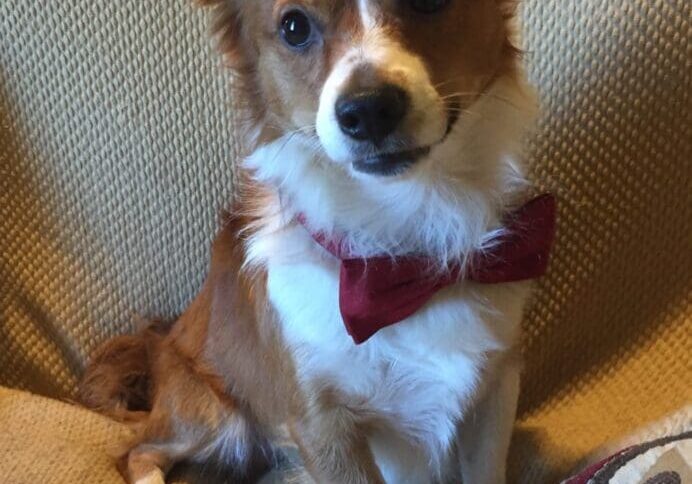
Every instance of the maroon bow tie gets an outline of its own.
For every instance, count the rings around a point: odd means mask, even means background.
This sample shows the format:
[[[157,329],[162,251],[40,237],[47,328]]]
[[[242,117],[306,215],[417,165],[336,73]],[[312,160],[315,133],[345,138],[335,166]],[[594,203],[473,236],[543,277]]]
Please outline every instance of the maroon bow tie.
[[[546,271],[551,247],[554,239],[556,212],[556,202],[554,196],[546,194],[532,200],[507,217],[504,224],[506,230],[486,250],[473,254],[465,270],[457,266],[442,274],[430,275],[431,261],[425,257],[416,255],[396,257],[380,256],[365,259],[353,257],[342,252],[339,242],[326,239],[321,233],[311,233],[316,242],[341,261],[339,297],[341,313],[347,330],[357,345],[363,343],[380,330],[403,320],[417,312],[440,290],[463,279],[484,284],[510,283],[532,279],[542,276]]]

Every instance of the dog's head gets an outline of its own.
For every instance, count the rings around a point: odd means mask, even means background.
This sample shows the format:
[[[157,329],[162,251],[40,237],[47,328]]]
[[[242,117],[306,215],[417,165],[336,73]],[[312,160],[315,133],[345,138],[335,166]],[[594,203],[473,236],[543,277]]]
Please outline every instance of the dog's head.
[[[426,156],[434,146],[443,142],[452,127],[497,77],[512,72],[516,52],[509,41],[512,0],[201,0],[207,4],[216,4],[221,15],[218,24],[227,58],[240,73],[243,85],[248,89],[246,100],[252,103],[255,124],[276,137],[294,133],[318,138],[317,146],[329,160],[345,167],[353,173],[378,176],[402,174]]]

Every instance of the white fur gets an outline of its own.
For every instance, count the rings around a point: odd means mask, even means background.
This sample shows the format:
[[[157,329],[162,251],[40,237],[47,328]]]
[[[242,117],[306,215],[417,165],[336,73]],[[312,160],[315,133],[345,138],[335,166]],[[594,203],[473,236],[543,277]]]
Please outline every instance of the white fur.
[[[421,311],[404,321],[384,329],[364,344],[356,347],[345,330],[338,306],[339,262],[314,242],[305,228],[293,221],[298,213],[304,214],[312,230],[342,236],[350,252],[364,256],[423,252],[431,256],[440,268],[463,261],[468,254],[480,249],[501,229],[500,220],[524,185],[522,166],[517,160],[525,127],[531,125],[534,112],[532,92],[520,81],[501,77],[458,121],[444,142],[434,147],[429,156],[404,175],[391,178],[357,175],[349,169],[350,150],[334,121],[333,106],[345,80],[364,57],[402,71],[421,100],[414,108],[431,117],[418,136],[442,138],[439,119],[445,119],[425,97],[432,87],[419,60],[377,36],[376,28],[366,49],[353,50],[336,66],[323,91],[317,125],[320,143],[327,155],[315,147],[315,140],[293,135],[259,148],[246,162],[258,180],[276,187],[278,193],[263,215],[271,222],[249,241],[247,265],[261,265],[268,269],[268,294],[278,313],[284,336],[292,350],[301,382],[308,389],[327,382],[362,402],[362,413],[374,412],[391,425],[370,436],[371,448],[388,483],[423,483],[456,475],[461,461],[472,468],[464,472],[477,484],[499,482],[486,470],[503,465],[507,437],[516,401],[515,382],[498,378],[500,355],[515,343],[528,284],[484,285],[462,282],[438,293]],[[465,441],[462,423],[482,397],[502,399],[493,416],[483,416],[483,425],[472,427],[488,434],[480,444],[485,456],[462,450],[477,445]],[[363,22],[371,22],[368,2],[360,1]],[[451,455],[454,442],[463,448],[458,455]]]
[[[410,95],[411,105],[403,124],[403,129],[412,135],[416,148],[432,145],[440,141],[445,134],[447,126],[447,115],[444,104],[428,77],[427,71],[420,58],[411,54],[387,35],[385,30],[378,27],[369,9],[374,8],[361,2],[362,21],[366,26],[365,34],[360,42],[356,44],[337,62],[325,84],[320,99],[320,105],[317,117],[316,130],[323,148],[331,160],[346,165],[354,161],[352,148],[354,141],[344,134],[336,121],[335,106],[344,86],[353,76],[358,68],[364,65],[375,65],[398,83]]]
[[[394,178],[364,177],[353,176],[346,167],[336,164],[314,149],[314,141],[298,136],[291,136],[262,147],[246,160],[246,166],[254,171],[257,179],[278,187],[283,200],[280,210],[285,222],[292,220],[297,213],[304,213],[314,231],[346,234],[345,242],[352,252],[365,256],[386,253],[425,252],[442,263],[451,262],[484,246],[498,226],[506,205],[523,187],[523,168],[518,160],[522,137],[526,126],[531,124],[534,113],[532,91],[512,80],[500,79],[457,123],[443,144],[435,146],[428,157],[403,176]]]
[[[376,27],[377,23],[376,17],[373,13],[373,6],[371,0],[358,0],[358,6],[359,12],[361,19],[362,24],[365,29],[371,29]]]
[[[506,461],[514,423],[519,392],[519,367],[511,360],[500,367],[488,372],[488,380],[484,383],[488,386],[485,396],[469,413],[460,427],[457,436],[459,462],[464,483],[502,483],[506,476]]]
[[[198,452],[197,459],[203,462],[213,457],[219,462],[223,462],[239,470],[250,460],[250,453],[256,446],[255,438],[251,426],[244,416],[234,412],[224,417],[218,426],[218,432],[205,448]]]
[[[163,472],[159,469],[155,469],[145,476],[137,480],[134,484],[165,484],[165,477]]]

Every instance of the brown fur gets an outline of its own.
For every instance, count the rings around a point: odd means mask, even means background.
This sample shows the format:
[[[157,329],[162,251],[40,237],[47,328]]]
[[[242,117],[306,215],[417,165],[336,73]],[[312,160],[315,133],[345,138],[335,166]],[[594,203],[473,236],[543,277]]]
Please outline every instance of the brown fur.
[[[241,199],[232,216],[227,216],[213,246],[209,274],[198,296],[172,327],[154,325],[133,336],[124,336],[108,342],[96,353],[82,383],[81,398],[86,405],[120,419],[141,420],[137,440],[127,452],[122,471],[131,483],[159,470],[167,472],[176,461],[213,458],[221,449],[217,438],[240,421],[248,430],[226,436],[240,450],[231,463],[236,473],[254,479],[271,463],[270,442],[274,426],[287,421],[317,482],[372,483],[384,482],[366,442],[366,428],[379,423],[357,411],[359,402],[350,401],[335,388],[324,386],[306,392],[297,385],[292,357],[280,338],[266,294],[266,274],[245,272],[243,239],[264,222],[255,215],[272,193],[243,180]],[[321,87],[338,57],[353,39],[363,35],[354,1],[308,0],[294,1],[332,24],[325,26],[327,49],[317,57],[292,53],[277,41],[275,31],[285,0],[198,0],[202,5],[215,7],[215,32],[227,62],[237,73],[244,102],[245,126],[263,128],[259,139],[263,141],[314,122]],[[398,40],[426,60],[430,72],[441,93],[471,98],[479,94],[491,79],[509,67],[515,52],[508,42],[507,0],[469,0],[454,2],[449,12],[426,20],[404,18],[388,25]]]
[[[79,400],[89,407],[123,420],[136,420],[151,409],[153,393],[150,369],[158,351],[159,346],[170,328],[170,324],[156,321],[135,336],[126,335],[115,338],[102,345],[93,356],[81,383],[79,396]]]
[[[128,456],[125,474],[131,483],[160,467],[165,473],[174,462],[201,456],[214,457],[215,450],[209,446],[234,419],[242,420],[249,428],[249,434],[238,439],[246,454],[243,459],[232,463],[235,471],[241,474],[267,468],[271,456],[267,442],[268,434],[257,422],[254,407],[251,411],[243,395],[252,393],[249,389],[269,389],[279,387],[271,381],[281,376],[261,364],[252,364],[253,370],[241,373],[248,378],[227,379],[221,376],[235,374],[230,370],[252,362],[264,361],[257,354],[259,347],[265,345],[261,353],[275,354],[271,341],[261,341],[256,329],[256,307],[261,307],[261,280],[256,287],[239,272],[242,256],[237,238],[240,221],[229,218],[214,244],[210,273],[200,294],[167,334],[161,334],[157,327],[148,328],[133,336],[124,336],[106,343],[97,353],[85,375],[80,393],[84,404],[110,415],[122,418],[137,410],[149,410],[146,420],[139,428],[139,435]],[[228,343],[223,355],[215,353],[222,349],[217,343]],[[258,401],[274,401],[267,395],[263,395]],[[228,326],[243,334],[224,330]]]
[[[248,457],[242,462],[233,462],[235,472],[250,478],[267,469],[271,456],[268,443],[273,425],[289,420],[316,476],[322,476],[321,482],[375,483],[382,481],[355,419],[328,397],[331,389],[326,388],[312,396],[301,396],[296,385],[290,356],[279,340],[266,299],[263,274],[248,275],[242,271],[242,245],[238,233],[250,225],[249,220],[229,218],[213,244],[211,267],[201,292],[167,335],[162,335],[155,325],[133,336],[124,336],[106,343],[96,354],[82,383],[80,394],[85,405],[120,419],[136,410],[148,409],[142,404],[151,396],[150,410],[121,467],[130,483],[160,469],[165,473],[178,461],[213,456],[208,448],[233,418],[242,419],[252,430],[247,449]],[[149,385],[143,386],[129,375],[148,376]]]
[[[511,44],[509,37],[508,15],[510,15],[510,2],[489,0],[470,0],[468,1],[453,1],[443,15],[435,16],[429,18],[409,15],[405,17],[397,33],[400,42],[408,49],[424,59],[433,83],[442,96],[456,95],[461,108],[469,107],[496,77],[514,68],[514,60],[518,52]]]

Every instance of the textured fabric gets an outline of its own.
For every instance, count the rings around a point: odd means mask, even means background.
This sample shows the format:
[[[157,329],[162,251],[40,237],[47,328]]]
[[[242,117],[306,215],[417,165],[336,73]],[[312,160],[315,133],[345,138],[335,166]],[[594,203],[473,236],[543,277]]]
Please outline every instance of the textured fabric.
[[[539,283],[539,291],[526,319],[524,341],[525,367],[512,465],[514,476],[522,469],[520,482],[529,484],[554,481],[586,453],[631,429],[670,413],[692,401],[692,235],[692,5],[688,0],[525,0],[527,59],[532,79],[538,85],[543,101],[544,115],[528,151],[535,167],[534,176],[542,189],[558,194],[558,235],[548,277]]]
[[[203,277],[217,209],[231,196],[235,154],[229,76],[223,72],[206,36],[205,15],[190,8],[185,0],[1,0],[0,5],[0,382],[50,395],[70,396],[87,354],[104,338],[131,329],[135,314],[168,316],[179,312],[191,298]],[[525,0],[527,64],[543,98],[544,116],[528,150],[540,188],[559,195],[560,223],[550,276],[542,282],[526,320],[524,381],[512,461],[513,482],[554,482],[583,456],[606,441],[691,401],[692,293],[692,62],[689,0]]]
[[[3,431],[0,440],[0,484],[53,484],[58,483],[123,484],[115,464],[116,457],[121,451],[118,445],[133,436],[128,429],[94,413],[60,402],[0,388],[0,422]]]
[[[134,315],[175,315],[185,307],[203,278],[218,209],[229,200],[232,189],[232,162],[236,151],[227,76],[208,36],[206,16],[185,1],[123,0],[1,0],[0,11],[0,382],[53,395],[71,395],[86,356],[105,338],[132,328]]]
[[[386,255],[381,255],[364,259],[344,250],[342,241],[329,239],[322,233],[311,233],[316,242],[340,261],[339,304],[342,318],[348,333],[356,344],[362,344],[382,329],[400,322],[419,311],[437,292],[458,282],[462,279],[483,284],[495,284],[531,280],[545,275],[555,234],[556,201],[552,195],[545,194],[531,200],[507,217],[502,234],[489,242],[487,250],[470,255],[470,262],[466,267],[458,263],[442,274],[430,274],[432,261],[422,255],[408,255],[394,258]]]

